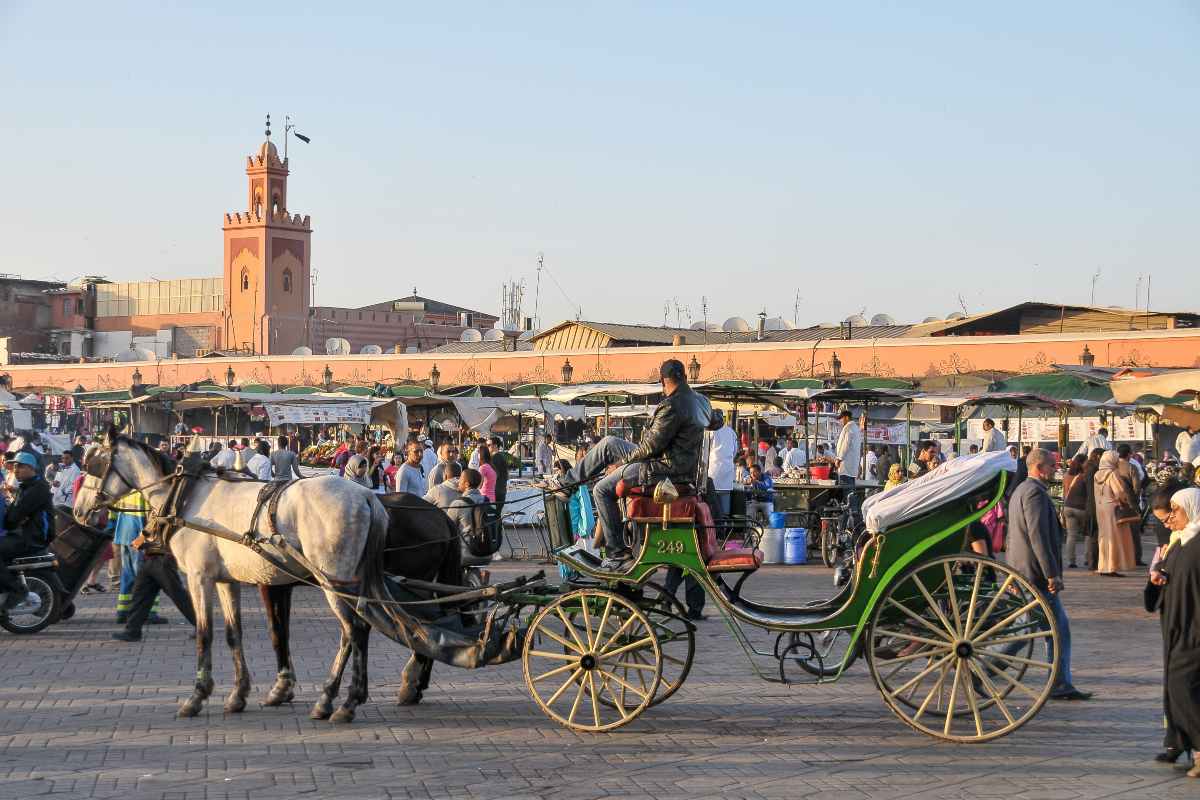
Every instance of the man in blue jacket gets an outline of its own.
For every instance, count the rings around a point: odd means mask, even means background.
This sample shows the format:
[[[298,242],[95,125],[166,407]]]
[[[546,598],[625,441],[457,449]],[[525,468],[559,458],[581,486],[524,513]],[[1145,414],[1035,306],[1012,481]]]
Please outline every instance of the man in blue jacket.
[[[38,459],[31,453],[23,451],[17,454],[12,463],[18,485],[12,501],[4,515],[5,536],[0,537],[0,588],[5,594],[0,606],[0,614],[20,604],[26,598],[23,586],[7,566],[11,560],[35,552],[48,544],[53,524],[54,513],[49,486],[42,477]]]

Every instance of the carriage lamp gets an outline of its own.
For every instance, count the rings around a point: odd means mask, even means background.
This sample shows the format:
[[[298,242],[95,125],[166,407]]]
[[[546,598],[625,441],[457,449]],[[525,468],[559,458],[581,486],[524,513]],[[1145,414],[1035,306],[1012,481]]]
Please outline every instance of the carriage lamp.
[[[138,368],[136,368],[131,377],[132,385],[141,385],[143,377],[142,374]]]
[[[701,366],[694,353],[687,367],[688,371],[689,382],[694,383],[698,382]]]
[[[1079,363],[1083,366],[1087,368],[1093,367],[1095,359],[1094,355],[1090,350],[1086,343],[1079,357]]]
[[[226,386],[232,388],[235,382],[235,373],[232,367],[233,366],[229,366],[225,374],[225,380]]]
[[[441,374],[435,362],[430,372],[430,385],[432,393],[436,393],[439,386]]]
[[[573,376],[573,366],[570,364],[569,357],[564,363],[561,369],[561,376],[563,384],[570,384]]]
[[[838,357],[836,352],[832,353],[831,366],[831,371],[834,382],[840,379],[842,363]]]
[[[329,390],[333,381],[333,374],[328,364],[326,364],[323,374],[323,381],[326,391]]]

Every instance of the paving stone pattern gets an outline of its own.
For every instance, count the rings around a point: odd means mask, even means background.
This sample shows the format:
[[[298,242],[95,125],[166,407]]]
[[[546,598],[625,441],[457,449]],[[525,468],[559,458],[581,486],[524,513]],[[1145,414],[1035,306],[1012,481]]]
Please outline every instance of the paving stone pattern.
[[[543,716],[526,692],[519,663],[469,672],[438,665],[423,704],[399,708],[393,701],[407,651],[378,635],[370,641],[371,697],[351,726],[309,721],[307,714],[333,653],[338,633],[316,591],[298,591],[292,641],[300,683],[296,705],[269,710],[258,705],[273,680],[274,664],[257,592],[245,591],[248,653],[256,685],[247,712],[226,716],[220,709],[233,671],[221,636],[215,649],[217,690],[200,718],[176,720],[176,704],[188,694],[195,668],[193,644],[184,625],[150,627],[138,645],[112,641],[113,594],[81,598],[79,616],[33,637],[15,637],[0,630],[0,798],[158,798],[162,800],[267,800],[271,798],[552,798],[564,800],[605,797],[704,798],[817,798],[821,800],[1006,798],[1035,800],[1190,797],[1200,792],[1200,783],[1150,761],[1161,740],[1160,643],[1157,620],[1140,610],[1141,577],[1102,578],[1071,572],[1065,598],[1073,623],[1076,683],[1098,695],[1091,703],[1050,703],[1033,722],[1006,738],[983,745],[943,744],[911,731],[886,708],[861,662],[836,684],[790,688],[757,680],[721,621],[702,622],[696,667],[680,693],[623,729],[607,734],[573,734]],[[749,584],[751,597],[781,601],[818,598],[830,589],[830,571],[817,567],[764,568]],[[500,578],[537,567],[508,562],[496,571]]]

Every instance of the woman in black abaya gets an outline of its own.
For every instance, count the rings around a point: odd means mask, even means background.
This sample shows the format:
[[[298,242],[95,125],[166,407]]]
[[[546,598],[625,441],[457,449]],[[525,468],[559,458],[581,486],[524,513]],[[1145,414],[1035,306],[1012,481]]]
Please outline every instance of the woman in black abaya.
[[[1188,488],[1172,494],[1170,510],[1163,521],[1172,532],[1165,556],[1151,571],[1151,583],[1162,588],[1161,599],[1167,722],[1167,751],[1160,760],[1173,762],[1184,751],[1196,751],[1200,744],[1200,543],[1193,541],[1200,532],[1200,488]],[[1189,777],[1200,777],[1200,763],[1193,759],[1193,766],[1187,773]]]

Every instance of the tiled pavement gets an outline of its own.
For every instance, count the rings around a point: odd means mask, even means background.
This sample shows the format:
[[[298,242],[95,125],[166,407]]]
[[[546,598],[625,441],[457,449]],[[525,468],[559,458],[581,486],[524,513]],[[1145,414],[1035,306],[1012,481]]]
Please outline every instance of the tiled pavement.
[[[719,621],[702,622],[696,668],[679,694],[618,732],[596,735],[570,733],[543,716],[526,693],[518,663],[470,672],[439,666],[422,705],[398,708],[393,700],[406,650],[374,635],[370,657],[372,698],[351,726],[310,721],[306,716],[337,639],[321,598],[311,590],[300,591],[293,636],[300,688],[296,705],[270,710],[256,705],[273,678],[274,664],[256,592],[246,592],[249,660],[256,679],[251,708],[239,715],[221,713],[232,671],[223,642],[215,646],[217,689],[204,714],[193,720],[176,720],[175,705],[189,690],[194,667],[193,646],[183,625],[149,628],[142,644],[111,642],[113,595],[82,598],[78,617],[30,638],[0,633],[0,798],[160,798],[164,800],[240,800],[303,797],[370,798],[590,798],[594,797],[896,799],[1017,798],[1033,800],[1184,797],[1200,792],[1200,783],[1150,761],[1161,739],[1158,622],[1140,610],[1141,578],[1110,579],[1070,574],[1066,602],[1073,621],[1076,683],[1098,694],[1090,703],[1050,703],[1033,722],[1009,737],[980,746],[949,745],[920,736],[890,714],[860,663],[839,684],[788,688],[755,680],[738,646]],[[818,597],[830,586],[828,569],[766,568],[750,582],[753,597],[785,600]],[[500,575],[534,569],[529,565],[505,565]]]

